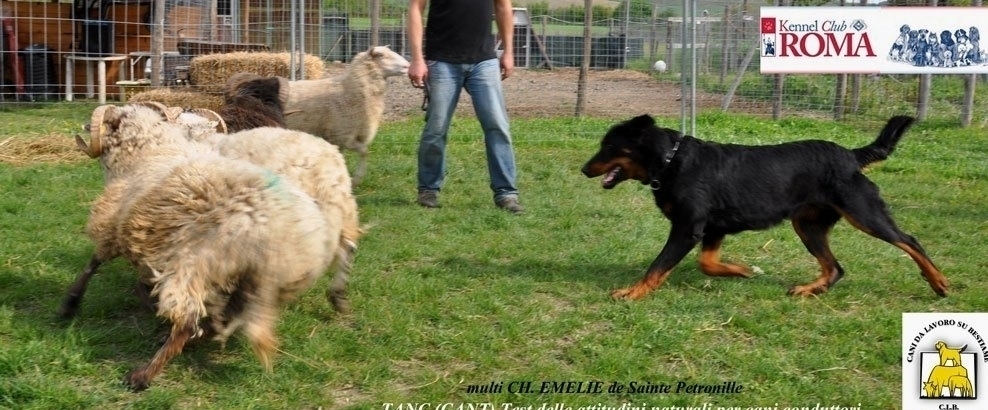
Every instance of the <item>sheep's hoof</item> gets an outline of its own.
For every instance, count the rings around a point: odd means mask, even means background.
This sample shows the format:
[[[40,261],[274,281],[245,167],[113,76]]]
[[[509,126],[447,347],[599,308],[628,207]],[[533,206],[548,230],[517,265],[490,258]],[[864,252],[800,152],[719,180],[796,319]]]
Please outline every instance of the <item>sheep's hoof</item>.
[[[150,384],[150,380],[143,368],[139,368],[132,371],[125,376],[123,382],[132,390],[136,392],[146,390]]]
[[[335,311],[340,314],[344,315],[348,315],[352,312],[351,307],[349,300],[346,295],[344,291],[333,290],[331,289],[326,291],[326,295],[330,302],[333,306]]]
[[[73,317],[77,314],[79,307],[81,303],[81,296],[74,294],[68,294],[63,301],[58,311],[58,316],[63,319],[69,319]]]

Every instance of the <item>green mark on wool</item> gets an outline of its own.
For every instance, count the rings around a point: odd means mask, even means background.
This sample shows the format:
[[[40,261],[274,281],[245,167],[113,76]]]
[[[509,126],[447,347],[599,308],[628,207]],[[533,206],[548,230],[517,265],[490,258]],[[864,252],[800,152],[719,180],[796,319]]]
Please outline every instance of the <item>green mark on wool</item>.
[[[280,198],[287,198],[294,197],[291,190],[285,190],[285,181],[282,176],[268,169],[264,169],[264,179],[266,183],[265,190],[269,190],[277,193]]]
[[[264,169],[264,173],[266,184],[267,184],[265,188],[274,188],[280,186],[283,181],[281,176],[268,169]]]

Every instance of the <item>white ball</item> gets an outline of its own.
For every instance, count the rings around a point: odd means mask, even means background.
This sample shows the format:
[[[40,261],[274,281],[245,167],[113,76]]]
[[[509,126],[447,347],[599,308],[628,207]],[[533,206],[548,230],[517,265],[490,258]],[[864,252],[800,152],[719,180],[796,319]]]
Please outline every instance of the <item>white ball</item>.
[[[666,63],[662,60],[658,60],[652,66],[653,70],[660,72],[665,72],[667,68]]]

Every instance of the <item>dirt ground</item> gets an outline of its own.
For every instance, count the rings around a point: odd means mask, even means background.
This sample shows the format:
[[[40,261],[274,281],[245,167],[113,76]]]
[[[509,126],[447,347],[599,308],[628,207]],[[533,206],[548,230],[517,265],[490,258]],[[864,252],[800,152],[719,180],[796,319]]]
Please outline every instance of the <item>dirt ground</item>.
[[[677,83],[657,81],[646,73],[627,70],[590,70],[588,80],[585,116],[625,119],[645,113],[660,116],[678,116],[680,112],[680,87]],[[575,112],[579,72],[578,68],[558,68],[553,70],[535,69],[516,69],[513,75],[503,83],[510,117],[514,119],[521,118],[555,117],[573,116]],[[13,164],[83,160],[70,140],[60,135],[48,135],[30,139],[8,138],[0,140],[0,163]],[[391,77],[387,88],[385,121],[421,116],[422,91],[411,86],[407,77]],[[719,110],[723,96],[700,92],[697,99],[698,111]],[[761,114],[770,113],[768,104],[748,102],[732,104],[731,112]],[[472,116],[473,111],[468,94],[463,92],[457,113]],[[343,68],[339,67],[327,67],[330,74]]]
[[[645,73],[627,70],[591,70],[588,77],[586,109],[584,115],[596,117],[623,118],[641,114],[649,114],[660,116],[680,114],[680,86],[676,83],[657,81]],[[578,68],[558,68],[553,70],[535,69],[516,69],[513,75],[503,83],[510,118],[571,116],[575,114],[579,73]],[[406,77],[391,77],[388,84],[386,117],[390,119],[401,118],[410,115],[421,115],[422,91],[411,87]],[[723,99],[722,95],[697,92],[697,111],[719,110]],[[745,102],[742,109],[731,108],[733,112],[767,113],[767,105]],[[473,109],[467,96],[464,92],[457,113],[472,115]]]

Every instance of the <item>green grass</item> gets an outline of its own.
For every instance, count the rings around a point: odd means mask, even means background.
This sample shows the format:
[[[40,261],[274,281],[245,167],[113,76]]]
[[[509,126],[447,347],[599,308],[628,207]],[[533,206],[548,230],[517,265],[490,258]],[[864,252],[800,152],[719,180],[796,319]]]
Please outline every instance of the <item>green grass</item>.
[[[278,329],[283,343],[272,374],[266,374],[239,336],[223,349],[211,342],[190,346],[142,393],[130,393],[119,382],[126,372],[150,359],[165,328],[131,293],[135,273],[123,260],[104,265],[92,282],[77,319],[59,322],[54,313],[68,285],[88,260],[92,246],[84,234],[89,204],[100,192],[103,176],[91,160],[0,168],[0,408],[23,409],[121,408],[292,409],[336,408],[385,409],[384,403],[433,403],[489,403],[539,407],[544,403],[570,406],[615,405],[812,406],[818,402],[872,409],[900,409],[901,312],[988,311],[984,296],[988,224],[983,202],[988,193],[988,150],[981,129],[958,130],[931,120],[911,129],[891,159],[868,172],[881,189],[901,227],[918,238],[954,285],[949,298],[937,298],[902,251],[840,223],[832,236],[833,247],[849,275],[820,298],[800,299],[784,296],[787,287],[815,278],[818,269],[788,225],[729,237],[723,257],[762,269],[752,280],[711,279],[699,272],[694,253],[684,260],[661,289],[640,302],[611,301],[608,291],[637,281],[664,242],[668,225],[654,206],[647,187],[629,182],[607,192],[578,172],[612,119],[532,119],[513,122],[525,215],[513,216],[492,205],[478,128],[472,119],[455,120],[441,210],[427,210],[414,205],[416,142],[422,119],[385,124],[372,148],[369,175],[356,191],[367,233],[360,244],[350,289],[355,314],[347,321],[336,316],[322,295],[328,278],[284,310]],[[697,119],[704,138],[737,143],[770,143],[805,138],[824,138],[849,146],[864,145],[875,136],[877,123],[862,129],[849,124],[797,119],[776,122],[712,113]],[[572,381],[656,384],[736,382],[744,386],[742,393],[725,395],[638,393],[553,394],[467,393],[466,386],[505,382]],[[54,103],[43,109],[0,110],[2,135],[64,134],[67,145],[91,106]],[[680,120],[668,118],[661,123],[675,128]]]

